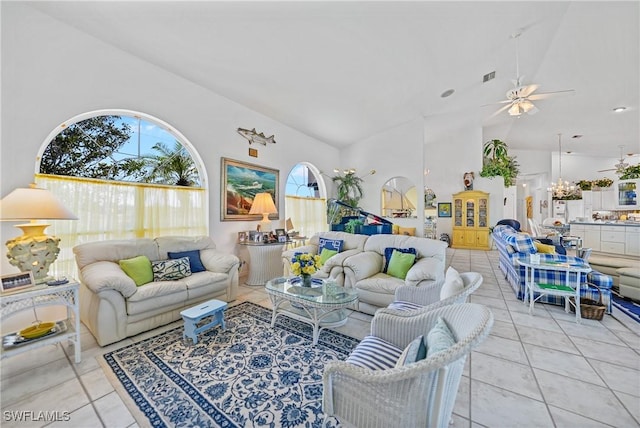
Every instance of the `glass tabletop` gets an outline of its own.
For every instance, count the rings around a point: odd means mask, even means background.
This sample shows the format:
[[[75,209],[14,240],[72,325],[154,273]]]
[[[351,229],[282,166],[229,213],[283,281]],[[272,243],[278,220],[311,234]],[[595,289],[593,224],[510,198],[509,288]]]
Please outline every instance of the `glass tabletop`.
[[[280,277],[267,282],[265,286],[267,291],[279,294],[297,300],[303,300],[319,304],[324,304],[331,305],[348,303],[357,300],[357,292],[352,289],[347,289],[338,285],[332,280],[328,280],[317,278],[312,278],[312,287],[303,287],[300,277]]]

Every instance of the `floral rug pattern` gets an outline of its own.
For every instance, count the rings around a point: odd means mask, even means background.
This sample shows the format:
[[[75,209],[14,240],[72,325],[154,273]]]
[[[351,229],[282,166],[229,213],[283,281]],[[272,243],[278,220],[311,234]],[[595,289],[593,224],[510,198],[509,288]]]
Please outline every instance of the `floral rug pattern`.
[[[214,328],[200,335],[196,345],[182,339],[182,327],[103,355],[107,364],[137,407],[154,427],[182,426],[219,427],[321,427],[324,420],[321,405],[323,368],[328,362],[345,359],[360,340],[329,330],[322,331],[317,347],[311,346],[312,330],[309,325],[281,315],[277,319],[275,328],[270,328],[271,310],[246,302],[225,311],[226,329]],[[329,418],[328,426],[334,427],[339,425],[334,418]]]

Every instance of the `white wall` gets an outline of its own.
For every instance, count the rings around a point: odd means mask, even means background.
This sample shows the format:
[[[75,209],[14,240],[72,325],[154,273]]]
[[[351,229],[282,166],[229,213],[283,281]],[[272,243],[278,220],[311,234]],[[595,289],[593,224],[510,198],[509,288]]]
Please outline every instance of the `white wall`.
[[[93,38],[34,10],[26,3],[2,2],[2,108],[0,197],[4,197],[16,187],[26,187],[33,179],[37,155],[48,134],[60,124],[81,113],[94,110],[118,108],[144,112],[167,122],[186,136],[202,157],[209,179],[209,222],[210,234],[222,249],[234,251],[237,232],[255,227],[255,222],[220,222],[220,157],[227,157],[280,169],[280,225],[284,222],[284,184],[289,171],[300,161],[312,162],[321,170],[330,171],[337,163],[339,151],[335,148],[305,135],[177,76]],[[277,144],[266,147],[258,146],[259,158],[248,157],[248,142],[235,132],[238,127],[254,128],[268,135],[274,134]],[[1,230],[1,243],[21,233],[5,221]],[[2,271],[15,271],[2,256]]]

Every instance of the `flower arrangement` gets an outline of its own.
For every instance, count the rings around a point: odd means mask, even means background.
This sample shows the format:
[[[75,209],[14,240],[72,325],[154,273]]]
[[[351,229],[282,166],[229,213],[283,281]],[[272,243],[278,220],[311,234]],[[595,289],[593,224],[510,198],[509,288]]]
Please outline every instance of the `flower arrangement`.
[[[291,266],[291,270],[294,275],[302,276],[314,274],[321,266],[321,260],[319,255],[313,255],[309,253],[303,253],[297,252],[291,260],[292,264]]]

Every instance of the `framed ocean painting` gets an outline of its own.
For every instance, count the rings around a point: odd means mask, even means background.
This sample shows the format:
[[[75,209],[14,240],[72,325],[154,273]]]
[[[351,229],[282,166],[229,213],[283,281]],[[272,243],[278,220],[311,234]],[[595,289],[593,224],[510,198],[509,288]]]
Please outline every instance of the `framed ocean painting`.
[[[260,220],[263,216],[249,213],[255,196],[259,193],[270,193],[273,198],[278,213],[269,215],[270,220],[279,219],[279,170],[222,157],[221,162],[221,221],[237,221]]]

